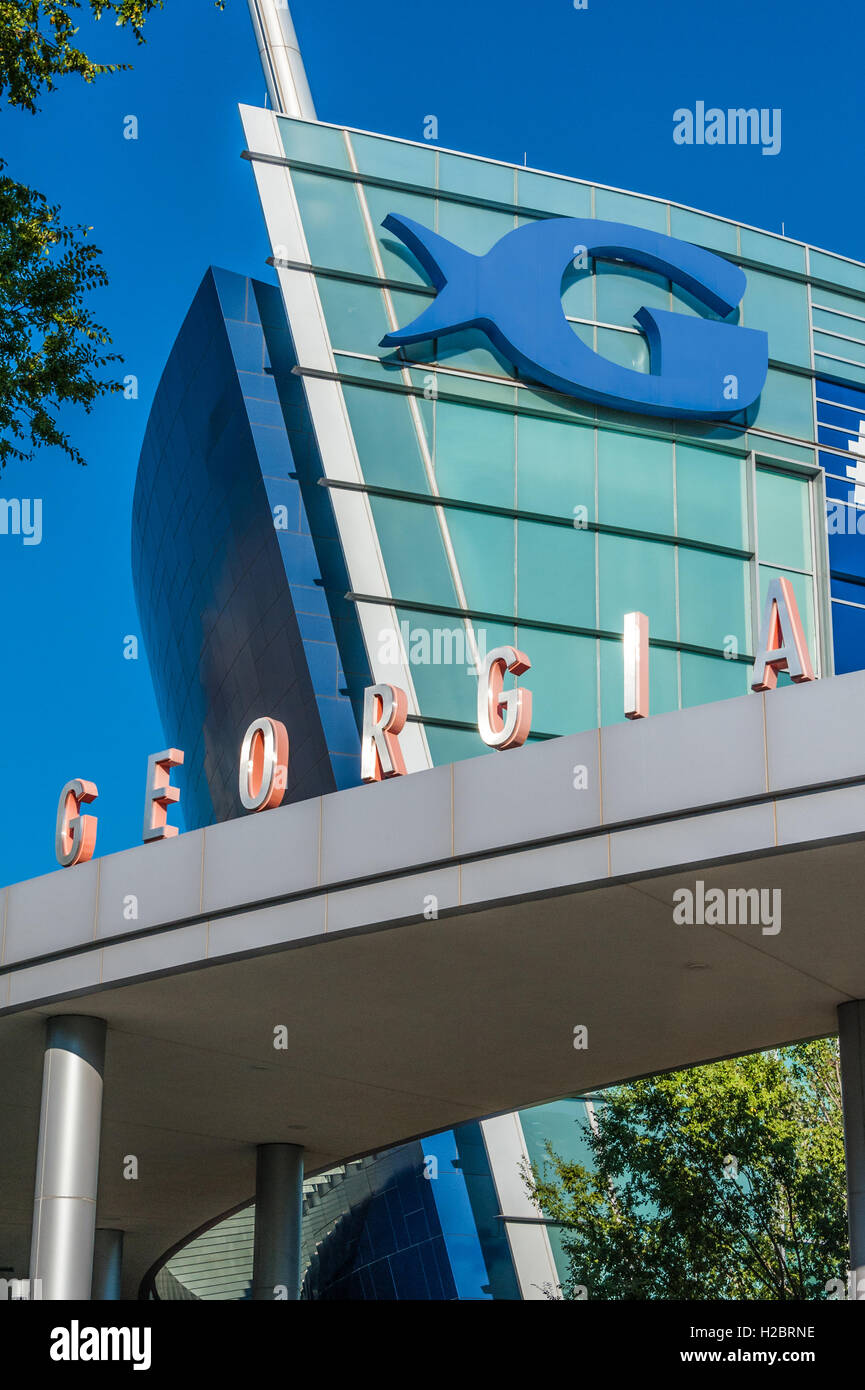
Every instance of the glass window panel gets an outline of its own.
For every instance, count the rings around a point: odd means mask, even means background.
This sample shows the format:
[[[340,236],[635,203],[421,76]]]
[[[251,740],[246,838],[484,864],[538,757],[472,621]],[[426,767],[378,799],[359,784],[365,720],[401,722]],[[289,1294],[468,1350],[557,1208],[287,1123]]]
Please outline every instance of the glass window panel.
[[[648,228],[663,233],[667,233],[667,204],[603,188],[595,188],[595,216],[600,219],[605,219]]]
[[[811,566],[810,491],[808,480],[770,470],[758,469],[756,473],[756,485],[758,528],[758,551],[761,562],[810,570]]]
[[[570,180],[550,177],[540,173],[526,170],[517,170],[518,200],[521,207],[527,207],[554,214],[575,217],[591,217],[591,186]]]
[[[685,209],[671,205],[671,236],[714,250],[736,255],[738,251],[738,238],[736,224],[728,223]]]
[[[760,397],[756,416],[751,423],[761,429],[790,436],[796,439],[814,439],[813,404],[813,392],[811,380],[791,373],[770,369]]]
[[[830,333],[838,334],[865,341],[865,318],[855,319],[832,311],[813,308],[813,320],[815,328]]]
[[[360,134],[350,134],[350,138],[355,154],[358,170],[363,173],[400,182],[406,182],[432,187],[435,183],[436,149]]]
[[[561,735],[597,728],[597,639],[588,637],[550,632],[535,628],[518,628],[517,645],[530,657],[532,668],[520,681],[532,690],[533,728],[541,732]]]
[[[342,130],[285,117],[277,117],[278,125],[286,156],[307,162],[345,170],[350,169],[350,163]]]
[[[439,157],[438,185],[440,189],[494,201],[513,203],[515,191],[515,171],[513,167],[442,152]]]
[[[440,234],[467,251],[480,255],[485,254],[509,231],[514,229],[515,217],[506,213],[440,199],[438,203],[438,220],[437,229]]]
[[[514,614],[515,588],[515,522],[511,519],[468,510],[448,509],[445,515],[469,609],[501,614]]]
[[[812,276],[845,287],[865,292],[865,266],[844,260],[812,249],[810,253],[810,268]],[[821,293],[818,288],[815,292],[815,297],[819,298]]]
[[[595,628],[595,533],[567,527],[520,521],[518,525],[517,558],[518,612],[520,617],[582,627]]]
[[[408,491],[430,492],[417,433],[408,398],[400,394],[346,385],[343,391],[365,481],[370,484]]]
[[[823,356],[831,355],[838,359],[844,359],[843,363],[836,362],[836,370],[843,367],[847,362],[852,361],[865,366],[865,343],[850,342],[848,337],[840,338],[834,334],[815,328],[814,339],[815,354]]]
[[[606,524],[669,535],[674,533],[673,476],[673,449],[672,442],[613,431],[598,430],[598,499],[599,521]]]
[[[812,305],[817,306],[823,306],[828,309],[837,311],[841,314],[851,315],[865,320],[865,301],[826,289],[822,286],[813,286],[812,291]]]
[[[742,321],[746,326],[764,330],[769,335],[769,356],[775,360],[810,367],[810,343],[807,286],[801,283],[751,270],[747,274],[747,286],[744,297]]]
[[[562,301],[565,314],[569,317],[592,320],[596,318],[595,274],[587,269],[576,271],[572,262],[567,269],[562,281]]]
[[[832,610],[834,661],[835,675],[863,669],[865,665],[865,608],[842,603],[832,603]]]
[[[455,720],[475,725],[477,714],[477,674],[474,667],[471,647],[467,640],[464,622],[455,617],[425,613],[417,610],[398,609],[397,614],[421,713],[429,717]],[[483,653],[500,645],[514,643],[513,626],[474,623],[473,628],[477,644]],[[461,756],[474,756],[471,751]]]
[[[516,503],[520,510],[563,516],[576,516],[575,508],[586,507],[585,521],[595,520],[595,490],[594,431],[589,428],[520,414],[517,418],[517,490]]]
[[[688,707],[748,694],[750,686],[751,665],[727,659],[707,657],[683,652],[681,658],[682,680],[682,706]]]
[[[736,548],[748,549],[747,498],[744,460],[718,451],[676,443],[676,487],[678,534],[688,538]]]
[[[436,340],[435,355],[437,361],[456,369],[512,378],[516,375],[514,367],[494,348],[486,334],[480,328],[470,328]]]
[[[599,261],[596,264],[597,318],[599,322],[634,328],[634,314],[643,306],[668,310],[671,306],[669,280],[639,268]]]
[[[507,412],[460,405],[439,400],[436,405],[435,450],[435,471],[441,496],[484,502],[512,508],[515,504],[515,432],[513,415]]]
[[[787,240],[757,231],[742,227],[740,233],[741,256],[745,258],[770,265],[805,273],[805,250],[803,246]]]
[[[375,353],[381,340],[389,330],[389,326],[382,292],[375,287],[345,280],[338,280],[319,275],[316,280],[332,345],[336,349],[367,353]]]
[[[722,651],[729,645],[729,638],[735,638],[735,651],[746,655],[751,649],[749,562],[708,552],[679,548],[679,600],[681,641]]]
[[[346,270],[370,276],[376,274],[355,186],[346,181],[301,171],[293,171],[291,176],[299,206],[305,235],[313,264],[332,269]]]
[[[494,751],[485,745],[477,732],[426,725],[426,736],[435,767],[490,753]]]
[[[641,333],[626,333],[618,330],[598,328],[597,333],[597,349],[598,353],[621,366],[645,373],[649,371],[649,354],[647,342]]]
[[[450,606],[456,605],[456,596],[451,578],[441,534],[435,511],[431,506],[372,496],[370,503],[391,590],[396,597],[414,601],[425,601]]]
[[[600,628],[622,633],[624,614],[639,610],[649,616],[651,636],[676,641],[675,567],[674,547],[663,543],[599,534],[598,539],[600,606]]]
[[[389,279],[411,283],[430,285],[429,277],[421,267],[411,251],[392,233],[383,228],[382,223],[389,214],[396,213],[406,216],[429,228],[435,228],[435,199],[371,186],[366,186],[365,191],[371,220],[377,236],[385,276]],[[418,298],[418,314],[424,303]]]
[[[815,370],[842,375],[851,380],[865,385],[865,368],[847,363],[841,364],[829,357],[815,352]]]

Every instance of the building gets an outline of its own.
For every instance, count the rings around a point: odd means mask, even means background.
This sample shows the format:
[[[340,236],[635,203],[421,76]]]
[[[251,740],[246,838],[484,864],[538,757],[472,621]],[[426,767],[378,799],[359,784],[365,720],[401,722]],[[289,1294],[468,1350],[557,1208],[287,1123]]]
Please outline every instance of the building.
[[[798,243],[657,199],[344,128],[247,109],[244,121],[281,287],[211,269],[196,294],[157,393],[142,453],[135,507],[133,560],[143,628],[170,737],[187,749],[186,822],[190,828],[235,814],[237,733],[265,709],[288,725],[293,739],[289,801],[358,783],[362,690],[373,680],[394,679],[412,692],[414,765],[438,765],[484,753],[475,713],[477,655],[505,643],[530,653],[534,741],[622,721],[622,623],[637,608],[649,618],[651,711],[660,713],[748,692],[764,598],[772,577],[791,580],[818,675],[862,668],[865,634],[860,420],[865,414],[865,268]],[[386,334],[416,318],[434,299],[428,271],[384,222],[405,215],[474,255],[484,255],[508,232],[552,218],[601,219],[703,247],[744,270],[748,288],[728,321],[768,333],[769,369],[758,402],[724,420],[670,419],[611,409],[535,385],[476,327],[390,351],[379,346]],[[463,1196],[462,1249],[471,1241],[469,1296],[537,1296],[557,1278],[555,1233],[535,1222],[513,1177],[524,1157],[542,1161],[545,1140],[579,1147],[583,1105],[567,1101],[478,1128],[471,1147],[495,1208],[490,1221]],[[601,256],[567,277],[562,300],[572,333],[595,352],[634,372],[649,373],[649,349],[633,317],[642,307],[711,319],[691,292],[646,269]],[[340,1273],[346,1296],[395,1296],[385,1275],[383,1294]],[[400,1250],[399,1218],[377,1249],[381,1262]],[[343,1220],[356,1206],[344,1181],[331,1204]],[[436,1276],[417,1286],[413,1270],[404,1287],[442,1297]],[[418,1145],[413,1168],[422,1172],[427,1148]],[[485,1264],[510,1278],[478,1276]],[[369,1250],[357,1268],[378,1267]]]
[[[308,1298],[535,1298],[549,1295],[562,1271],[556,1236],[527,1205],[519,1164],[579,1144],[589,1085],[568,1033],[564,1062],[531,1033],[544,1027],[538,982],[521,993],[529,948],[510,939],[488,985],[497,920],[511,920],[498,865],[528,859],[577,831],[608,840],[592,885],[680,862],[660,833],[638,866],[613,868],[610,825],[561,808],[601,746],[614,746],[624,707],[625,615],[648,618],[648,714],[625,732],[649,768],[663,766],[665,742],[710,711],[709,766],[673,807],[630,785],[627,756],[611,779],[624,837],[701,807],[707,837],[687,863],[730,858],[720,824],[736,796],[717,790],[729,764],[762,815],[774,787],[752,788],[718,728],[767,740],[753,683],[767,597],[789,582],[815,677],[860,671],[864,647],[865,265],[661,199],[316,121],[289,41],[287,74],[268,72],[274,110],[242,109],[247,154],[263,206],[277,282],[210,268],[196,293],[156,394],[138,469],[131,563],[168,744],[184,749],[181,808],[187,833],[155,852],[150,846],[92,864],[9,889],[0,1004],[8,1037],[53,1013],[48,1052],[78,1057],[61,1027],[74,999],[89,1018],[140,1019],[158,1007],[175,1032],[176,1053],[151,1048],[145,1106],[159,1106],[157,1077],[170,1076],[175,1115],[199,1102],[185,1016],[192,1007],[217,1036],[212,1009],[237,990],[237,1016],[209,1115],[230,1107],[233,1132],[203,1147],[214,1170],[183,1230],[184,1207],[110,1194],[111,1234],[123,1229],[133,1290],[164,1298],[257,1298],[294,1256],[258,1250],[248,1157],[281,1090],[249,1056],[248,1027],[269,972],[288,989],[290,956],[331,960],[310,925],[261,926],[276,901],[341,903],[333,936],[412,920],[412,966],[440,1011],[450,994],[447,954],[428,956],[422,931],[445,933],[448,873],[488,872],[470,919],[478,944],[466,952],[449,1081],[485,1047],[471,1016],[492,1030],[477,1091],[389,1110],[362,1132],[354,1112],[323,1138],[322,1116],[346,1099],[297,1097],[320,1131],[306,1147],[314,1161],[291,1170],[304,1224],[295,1234]],[[377,873],[366,846],[334,881],[283,883],[273,825],[300,827],[298,858],[327,852],[315,802],[339,803],[359,844],[363,693],[373,684],[405,690],[409,710],[400,745],[410,776],[361,793],[393,808],[405,782],[423,790],[420,807],[402,809],[416,836],[428,817],[434,892],[366,918],[360,899]],[[696,1003],[679,1031],[650,1046],[647,1013],[597,1065],[600,1081],[809,1035],[865,996],[854,939],[840,934],[838,980],[811,995],[754,1000],[742,989],[742,1016],[698,1026]],[[505,774],[479,731],[478,666],[501,646],[530,658],[517,673],[533,696],[528,748],[512,761],[536,796],[515,812],[503,779],[491,810],[481,793]],[[284,811],[243,819],[238,801],[238,751],[244,729],[264,715],[285,723],[291,743]],[[861,689],[821,680],[822,731],[806,773],[798,773],[792,732],[781,789],[832,795],[865,778],[865,765],[837,770],[839,727],[825,712]],[[160,879],[160,900],[131,928],[105,907],[107,886],[134,883]],[[390,887],[408,891],[399,812],[377,830]],[[562,261],[542,259],[520,281],[518,251],[534,235],[573,238]],[[423,1050],[399,1011],[383,994],[381,1030],[417,1067]],[[528,929],[566,882],[550,874],[517,891]],[[203,1127],[191,1120],[184,1147],[161,1156],[176,1195]],[[821,827],[800,853],[810,867],[859,832]],[[518,339],[542,298],[565,311],[530,343]],[[113,1084],[128,1093],[142,1080],[135,1048],[126,1042]],[[482,276],[475,263],[511,233],[515,259]],[[78,905],[56,940],[44,907],[62,893]],[[364,1010],[351,996],[353,957],[335,975],[339,1008]],[[270,1224],[279,1225],[274,1185],[260,1165],[256,1185]],[[85,1256],[55,1287],[90,1288]],[[389,1071],[371,1060],[363,1084],[388,1089]],[[739,832],[735,853],[749,862],[764,843]],[[560,784],[532,780],[546,753]],[[500,998],[514,1018],[491,1040]],[[853,1237],[853,1267],[865,1265],[865,1231]],[[800,970],[814,944],[790,934]],[[450,1117],[426,1137],[413,1116]],[[505,322],[515,296],[529,304],[528,316]],[[54,1268],[34,1241],[33,1273]],[[254,1135],[245,1109],[247,1088],[257,1098]],[[571,1005],[557,1001],[557,1037]],[[626,932],[629,908],[608,909]],[[848,1032],[845,1066],[858,1065]]]

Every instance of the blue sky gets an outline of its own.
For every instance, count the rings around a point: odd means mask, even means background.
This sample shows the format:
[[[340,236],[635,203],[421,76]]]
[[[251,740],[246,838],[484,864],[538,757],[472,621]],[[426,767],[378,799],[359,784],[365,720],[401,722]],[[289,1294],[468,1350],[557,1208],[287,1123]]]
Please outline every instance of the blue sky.
[[[98,782],[99,855],[140,842],[146,756],[173,737],[159,725],[146,658],[123,660],[124,637],[139,632],[129,566],[129,523],[136,464],[152,395],[182,317],[208,263],[268,277],[266,241],[250,167],[243,160],[237,102],[263,104],[264,87],[245,0],[230,0],[221,14],[207,0],[170,0],[149,20],[144,48],[107,22],[86,29],[90,49],[103,60],[132,60],[135,70],[87,85],[68,77],[35,117],[3,111],[2,151],[11,173],[61,204],[64,220],[91,225],[111,281],[91,302],[139,383],[138,401],[113,398],[63,419],[89,464],[83,469],[52,453],[5,470],[0,496],[43,499],[43,540],[37,547],[0,534],[0,583],[4,597],[1,763],[7,792],[0,852],[0,883],[53,869],[53,827],[58,793],[65,779],[78,775]],[[336,0],[296,0],[292,6],[320,118],[420,140],[426,115],[438,116],[439,144],[662,196],[787,234],[865,260],[861,152],[865,147],[865,113],[854,63],[865,29],[859,8],[834,0],[816,7],[801,0],[730,0],[723,6],[695,6],[692,0],[592,0],[580,11],[568,0],[550,0],[533,7],[510,0],[440,0],[428,7]],[[708,106],[782,109],[782,151],[767,158],[757,148],[680,146],[672,142],[673,112],[702,100]],[[138,117],[139,139],[123,139],[124,117]]]

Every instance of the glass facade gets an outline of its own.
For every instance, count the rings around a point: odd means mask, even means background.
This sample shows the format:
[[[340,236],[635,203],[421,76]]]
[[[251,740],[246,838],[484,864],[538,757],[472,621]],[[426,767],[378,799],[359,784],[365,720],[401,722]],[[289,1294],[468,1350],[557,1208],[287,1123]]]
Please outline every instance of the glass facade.
[[[865,268],[790,240],[652,198],[336,127],[270,116],[278,146],[259,151],[285,178],[261,193],[282,292],[247,281],[242,315],[220,292],[229,335],[219,351],[226,388],[215,388],[227,425],[244,435],[241,509],[218,512],[223,536],[239,529],[246,506],[265,520],[249,524],[277,577],[273,609],[294,614],[290,645],[300,672],[295,692],[284,682],[279,707],[256,682],[257,651],[239,679],[250,715],[295,710],[304,667],[318,703],[337,694],[339,732],[320,715],[321,767],[338,787],[355,781],[359,691],[377,671],[377,647],[396,633],[412,687],[413,720],[433,765],[487,753],[476,731],[476,660],[484,649],[512,643],[530,656],[534,741],[622,720],[622,632],[625,613],[640,610],[649,620],[652,714],[747,693],[766,589],[774,576],[791,579],[817,675],[861,667],[865,629],[865,442]],[[412,253],[381,226],[388,213],[405,214],[478,255],[508,231],[549,215],[610,219],[694,242],[742,266],[748,278],[745,296],[730,320],[768,333],[770,363],[765,387],[756,405],[727,421],[669,421],[605,409],[524,380],[477,329],[395,351],[378,347],[385,334],[415,318],[436,293]],[[240,738],[246,716],[225,702],[207,743],[209,689],[190,655],[168,650],[174,633],[197,622],[199,556],[185,558],[184,591],[173,609],[158,568],[168,537],[161,515],[138,525],[149,551],[140,583],[170,736],[185,717],[206,733],[189,775],[204,777],[217,818],[238,812],[220,781],[218,743]],[[479,1126],[428,1143],[456,1147],[462,1216],[443,1217],[443,1196],[436,1203],[457,1297],[520,1297],[496,1168]],[[575,334],[600,354],[640,372],[649,370],[647,347],[633,315],[642,306],[713,317],[696,300],[661,276],[599,259],[562,280],[562,306]],[[545,1138],[582,1154],[585,1110],[580,1099],[520,1113],[524,1157],[542,1159]],[[192,377],[186,387],[198,402],[179,409],[170,394],[150,425],[146,449],[161,449],[173,429],[172,466],[182,472],[179,450],[214,438]],[[360,494],[383,584],[372,584],[342,503]],[[154,456],[142,456],[142,518],[148,492],[172,515],[174,485],[160,479]],[[358,1268],[344,1275],[343,1296],[380,1297]],[[274,536],[273,510],[284,497],[297,526]],[[464,1229],[472,1251],[460,1265],[445,1237]],[[224,592],[205,582],[217,621]],[[337,417],[350,447],[334,443]],[[252,301],[268,310],[249,323]]]

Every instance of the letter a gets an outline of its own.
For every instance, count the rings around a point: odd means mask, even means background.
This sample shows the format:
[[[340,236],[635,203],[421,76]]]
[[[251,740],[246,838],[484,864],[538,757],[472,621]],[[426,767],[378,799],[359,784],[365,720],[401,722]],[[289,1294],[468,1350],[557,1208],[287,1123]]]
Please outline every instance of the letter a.
[[[775,689],[778,670],[787,670],[792,680],[797,683],[811,681],[814,677],[801,620],[791,582],[784,577],[770,581],[758,645],[758,652],[753,670],[751,689],[758,692]]]

